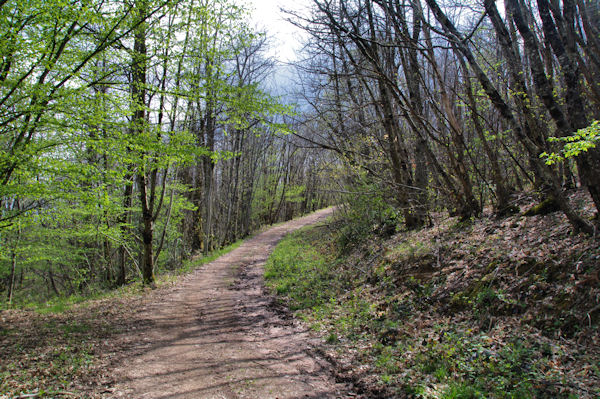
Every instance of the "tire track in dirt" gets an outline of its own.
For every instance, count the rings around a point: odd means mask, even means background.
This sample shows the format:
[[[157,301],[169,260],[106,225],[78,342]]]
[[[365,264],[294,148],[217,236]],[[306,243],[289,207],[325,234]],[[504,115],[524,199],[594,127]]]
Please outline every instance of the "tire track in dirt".
[[[301,227],[321,221],[333,212],[330,208],[272,228],[244,242],[240,247],[195,271],[178,286],[158,301],[147,305],[140,316],[151,324],[151,328],[141,329],[136,338],[136,351],[116,368],[115,397],[164,399],[169,398],[261,398],[345,398],[353,396],[348,385],[336,382],[330,364],[311,350],[318,342],[302,327],[275,310],[272,305],[272,298],[265,294],[262,275],[265,262],[279,240],[288,233]]]

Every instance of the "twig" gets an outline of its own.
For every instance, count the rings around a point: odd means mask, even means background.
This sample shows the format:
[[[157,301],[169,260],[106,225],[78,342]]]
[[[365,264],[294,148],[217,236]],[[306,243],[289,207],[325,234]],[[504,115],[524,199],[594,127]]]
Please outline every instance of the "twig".
[[[593,308],[586,312],[586,314],[588,321],[589,326],[591,329],[592,325],[591,314],[596,311],[600,309],[600,304],[595,305]]]
[[[15,397],[15,399],[35,398],[40,396],[43,393],[37,392],[33,392],[35,393],[26,394],[22,394],[19,396]],[[56,391],[50,393],[54,396],[57,395],[66,396],[77,397],[78,395],[72,392],[64,391]],[[44,395],[51,392],[43,392]]]

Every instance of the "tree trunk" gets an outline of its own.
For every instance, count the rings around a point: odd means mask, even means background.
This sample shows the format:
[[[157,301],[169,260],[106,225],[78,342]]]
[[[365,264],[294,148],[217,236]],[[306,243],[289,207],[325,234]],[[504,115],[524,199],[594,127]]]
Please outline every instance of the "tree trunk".
[[[147,62],[146,33],[146,23],[139,23],[134,32],[134,48],[132,62],[132,74],[131,93],[133,112],[132,123],[133,131],[136,136],[141,136],[146,133],[147,126],[146,105],[146,84]],[[143,282],[146,286],[154,284],[153,239],[153,197],[149,202],[148,193],[147,162],[143,152],[140,157],[140,163],[136,177],[139,188],[139,195],[142,208],[142,219],[141,223],[142,233],[142,246],[141,267]],[[136,5],[136,16],[140,22],[146,20],[147,6],[146,1],[138,1]],[[153,195],[154,187],[151,187],[151,194]]]
[[[127,226],[130,216],[130,212],[133,202],[133,185],[131,181],[132,177],[130,174],[125,177],[126,184],[124,189],[123,204],[123,213],[119,219],[118,222],[120,226],[122,243],[119,249],[119,269],[116,284],[120,286],[126,284],[127,266],[127,251],[125,242],[129,229]]]
[[[465,57],[474,71],[480,83],[494,106],[499,112],[501,116],[507,120],[514,131],[517,137],[527,150],[534,171],[538,176],[542,176],[544,180],[550,183],[550,189],[555,198],[575,230],[593,234],[595,230],[592,225],[588,223],[576,212],[571,207],[561,190],[560,184],[548,169],[539,159],[539,155],[540,151],[536,144],[536,135],[528,130],[524,131],[515,117],[510,107],[504,100],[489,78],[477,62],[475,57],[464,41],[456,28],[453,24],[443,12],[435,0],[426,0],[437,20],[441,23],[448,35],[456,47]],[[511,6],[515,4],[515,0],[507,0],[507,5]],[[526,40],[526,46],[529,39]],[[542,78],[540,75],[536,78]]]
[[[13,250],[11,256],[11,269],[9,279],[8,290],[7,297],[8,305],[11,306],[12,302],[15,284],[16,269],[17,263],[17,255],[15,250]]]

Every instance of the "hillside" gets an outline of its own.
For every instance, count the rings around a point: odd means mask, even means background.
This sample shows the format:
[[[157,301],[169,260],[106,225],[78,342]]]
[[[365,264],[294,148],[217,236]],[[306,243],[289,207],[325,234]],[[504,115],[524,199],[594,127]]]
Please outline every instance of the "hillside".
[[[573,234],[566,219],[558,212],[542,216],[513,216],[503,219],[489,217],[461,223],[455,218],[440,216],[433,227],[411,232],[401,232],[387,238],[381,238],[382,226],[373,226],[367,240],[339,245],[349,226],[340,220],[292,235],[279,245],[267,266],[268,283],[327,343],[324,351],[340,368],[339,377],[355,381],[369,397],[480,398],[594,398],[600,395],[600,360],[598,324],[600,317],[600,250],[597,239]],[[586,210],[589,200],[580,192],[571,198]],[[523,198],[523,210],[534,205]]]

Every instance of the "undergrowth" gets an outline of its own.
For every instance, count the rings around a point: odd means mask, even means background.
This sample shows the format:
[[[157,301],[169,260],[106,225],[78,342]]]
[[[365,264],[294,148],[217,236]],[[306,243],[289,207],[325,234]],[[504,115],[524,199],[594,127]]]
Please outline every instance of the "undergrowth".
[[[579,345],[563,338],[571,326],[557,324],[559,333],[539,329],[535,318],[524,317],[528,306],[521,297],[502,288],[514,284],[499,272],[500,261],[492,262],[484,268],[483,276],[472,277],[461,286],[456,286],[452,275],[441,272],[442,253],[452,251],[451,244],[435,239],[420,239],[417,232],[391,244],[384,240],[370,241],[351,254],[345,254],[337,247],[347,243],[339,237],[348,231],[320,226],[301,230],[287,237],[280,243],[267,263],[265,274],[267,285],[330,344],[331,357],[353,365],[346,367],[348,375],[364,387],[371,396],[456,399],[479,398],[591,398],[600,396],[600,360],[595,354],[577,350]],[[460,247],[461,256],[475,256],[487,250],[486,242],[474,240]],[[451,235],[460,234],[461,229],[450,228]],[[534,285],[539,277],[529,276]],[[540,269],[540,277],[548,272]],[[573,367],[582,368],[577,374]]]

